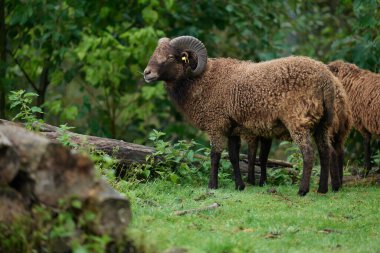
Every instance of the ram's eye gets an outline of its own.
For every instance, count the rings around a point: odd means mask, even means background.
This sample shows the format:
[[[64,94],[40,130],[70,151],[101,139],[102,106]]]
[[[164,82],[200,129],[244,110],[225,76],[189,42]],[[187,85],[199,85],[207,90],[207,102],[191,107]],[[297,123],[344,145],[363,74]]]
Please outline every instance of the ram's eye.
[[[175,59],[174,55],[169,55],[167,59],[170,60],[171,60]]]

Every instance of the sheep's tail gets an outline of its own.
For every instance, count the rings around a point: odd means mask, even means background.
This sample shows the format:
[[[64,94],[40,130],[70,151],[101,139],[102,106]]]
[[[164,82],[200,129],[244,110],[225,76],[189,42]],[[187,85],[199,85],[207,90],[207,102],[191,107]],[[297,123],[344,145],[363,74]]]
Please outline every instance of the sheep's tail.
[[[331,74],[327,79],[322,86],[323,88],[323,94],[324,114],[324,121],[327,127],[331,127],[333,123],[334,115],[334,107],[335,93],[336,95],[335,89],[334,78]]]

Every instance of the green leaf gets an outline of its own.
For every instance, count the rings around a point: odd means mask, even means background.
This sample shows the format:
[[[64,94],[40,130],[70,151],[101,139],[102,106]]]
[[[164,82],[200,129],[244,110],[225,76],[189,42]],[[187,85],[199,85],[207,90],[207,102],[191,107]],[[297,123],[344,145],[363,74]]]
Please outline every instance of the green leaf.
[[[10,108],[12,109],[17,106],[21,104],[21,101],[16,101],[12,103],[11,102]]]
[[[26,98],[33,97],[37,97],[40,96],[36,93],[30,92],[28,92],[24,94],[25,99]]]
[[[144,169],[143,174],[146,179],[148,179],[151,173],[150,170],[145,170]]]
[[[158,17],[158,13],[150,8],[151,7],[148,7],[144,9],[142,13],[143,18],[146,22],[150,24],[154,24],[157,21]]]
[[[61,116],[63,120],[75,120],[78,114],[78,108],[76,106],[72,105],[73,106],[70,106],[64,109]]]
[[[72,207],[79,209],[83,208],[82,207],[82,202],[79,200],[73,200],[71,203]]]
[[[164,0],[165,6],[167,9],[171,9],[173,7],[174,1],[175,0]]]
[[[175,173],[171,173],[169,177],[170,177],[170,181],[176,184],[177,183],[179,178]]]
[[[34,107],[31,107],[31,111],[34,113],[43,113],[41,108],[36,106],[32,106]]]
[[[76,246],[73,252],[76,253],[88,253],[89,251],[85,248],[87,247],[82,246],[78,246],[77,248]]]
[[[24,114],[21,112],[17,114],[12,120],[13,121],[14,121],[23,117]]]

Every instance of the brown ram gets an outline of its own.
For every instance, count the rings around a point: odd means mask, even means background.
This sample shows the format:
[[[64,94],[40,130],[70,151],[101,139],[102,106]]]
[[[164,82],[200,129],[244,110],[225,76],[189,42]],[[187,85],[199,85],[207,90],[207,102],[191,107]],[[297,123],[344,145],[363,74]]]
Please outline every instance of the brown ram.
[[[245,189],[241,176],[238,161],[240,142],[235,142],[238,136],[234,133],[236,128],[256,136],[271,137],[283,136],[288,133],[299,147],[303,155],[303,173],[299,190],[299,195],[306,195],[309,190],[313,156],[311,137],[315,139],[320,154],[321,168],[321,178],[318,191],[323,193],[328,191],[328,174],[332,149],[329,140],[329,129],[333,124],[335,88],[332,74],[323,63],[304,57],[290,57],[259,63],[255,63],[227,58],[208,59],[206,49],[202,42],[192,36],[183,36],[173,39],[161,38],[144,72],[144,77],[147,82],[162,80],[172,102],[188,121],[208,134],[211,142],[211,167],[209,188],[218,188],[218,182],[217,176],[221,153],[225,146],[227,139],[230,153],[230,160],[233,166],[237,189]],[[339,190],[339,176],[337,172],[332,179],[333,190]]]

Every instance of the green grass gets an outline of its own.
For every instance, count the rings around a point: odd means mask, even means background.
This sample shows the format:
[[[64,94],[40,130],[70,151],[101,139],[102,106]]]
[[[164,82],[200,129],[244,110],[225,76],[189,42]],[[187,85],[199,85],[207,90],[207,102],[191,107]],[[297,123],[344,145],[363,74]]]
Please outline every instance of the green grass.
[[[176,185],[162,180],[151,183],[142,184],[128,190],[118,189],[125,193],[132,202],[133,222],[130,228],[130,235],[138,242],[151,245],[151,249],[156,249],[160,252],[172,247],[186,248],[191,252],[208,252],[212,253],[225,252],[347,252],[380,252],[380,188],[375,186],[361,187],[346,187],[338,193],[329,193],[325,195],[317,194],[314,189],[305,197],[296,196],[297,186],[281,186],[276,188],[277,194],[271,194],[267,192],[269,186],[264,188],[249,186],[242,192],[234,191],[232,182],[209,194],[205,187],[199,187],[187,185]],[[174,215],[173,211],[204,207],[216,202],[221,205],[219,208],[207,211],[180,216]]]

